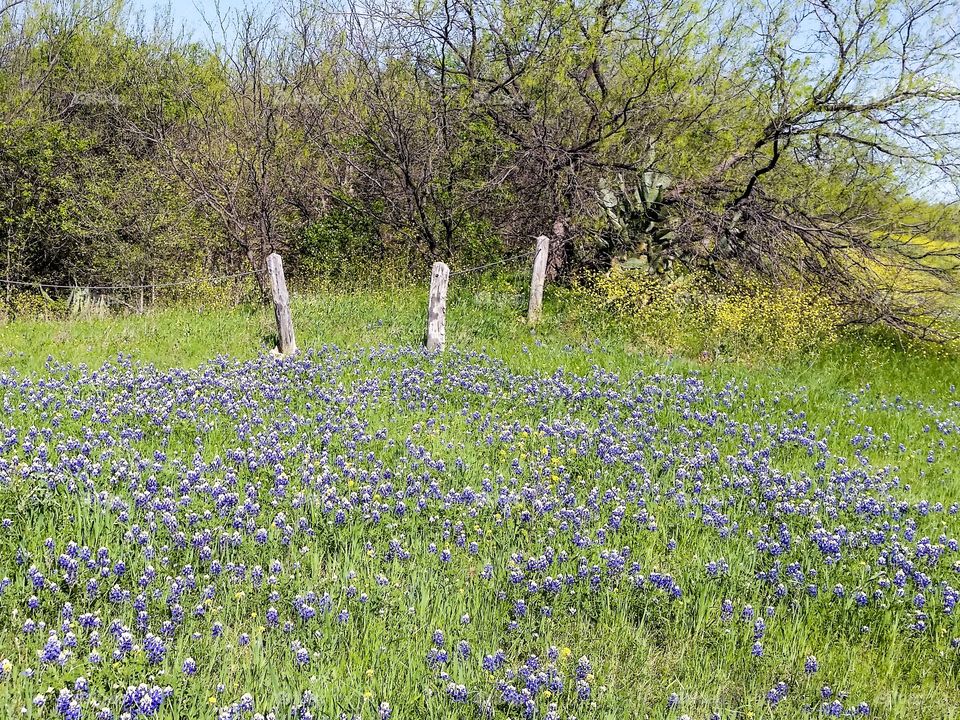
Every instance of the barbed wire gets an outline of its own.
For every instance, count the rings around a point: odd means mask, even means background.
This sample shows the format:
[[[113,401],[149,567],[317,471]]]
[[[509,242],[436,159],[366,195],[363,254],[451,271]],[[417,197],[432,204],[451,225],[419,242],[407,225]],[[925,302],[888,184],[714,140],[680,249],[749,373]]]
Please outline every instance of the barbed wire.
[[[538,249],[533,249],[514,254],[509,257],[503,258],[499,260],[484,264],[463,269],[456,270],[449,273],[451,277],[480,271],[492,267],[508,263],[521,258],[529,257],[538,252]]]
[[[72,290],[78,289],[104,291],[135,290],[160,289],[185,286],[195,284],[215,282],[249,276],[258,274],[253,270],[210,277],[197,277],[161,283],[104,285],[58,284],[39,281],[30,281],[7,278],[0,278],[0,285],[12,285],[26,287],[49,289]]]
[[[256,271],[251,270],[215,276],[186,278],[182,280],[157,283],[100,285],[68,284],[49,283],[43,281],[0,278],[0,285],[57,290],[74,290],[119,291],[161,289],[187,286],[202,283],[212,283],[257,275]],[[510,256],[486,263],[461,269],[453,270],[449,273],[451,277],[474,273],[532,256],[539,252],[538,248],[516,253]],[[414,278],[414,283],[430,279],[431,272],[420,278]]]

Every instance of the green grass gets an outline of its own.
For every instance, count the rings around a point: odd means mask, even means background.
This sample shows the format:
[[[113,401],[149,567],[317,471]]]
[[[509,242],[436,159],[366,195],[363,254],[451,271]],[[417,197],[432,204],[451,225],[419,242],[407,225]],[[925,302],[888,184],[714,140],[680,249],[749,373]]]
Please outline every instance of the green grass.
[[[451,289],[447,323],[447,347],[487,352],[520,372],[561,368],[582,373],[594,365],[622,373],[660,369],[709,375],[716,382],[741,378],[772,392],[804,387],[811,396],[815,421],[825,424],[845,415],[849,393],[864,393],[863,412],[867,412],[872,399],[898,396],[919,403],[942,401],[952,385],[960,386],[960,357],[943,355],[934,348],[912,350],[855,333],[818,352],[771,360],[753,358],[739,362],[708,362],[677,354],[638,338],[611,318],[568,313],[566,298],[547,295],[543,322],[534,330],[525,325],[525,297],[514,280],[501,278],[493,284]],[[27,372],[42,370],[47,358],[95,367],[122,354],[159,367],[194,367],[219,354],[247,360],[276,347],[275,324],[270,307],[250,305],[215,309],[173,307],[139,315],[64,321],[26,320],[0,325],[0,366]],[[426,292],[409,288],[390,291],[293,295],[293,315],[299,348],[330,346],[345,348],[391,345],[414,346],[422,343],[425,325]],[[915,421],[924,411],[912,408],[893,421],[898,427]]]
[[[113,367],[142,402],[200,386],[199,400],[176,393],[167,399],[179,408],[203,407],[197,417],[171,417],[168,429],[123,404],[126,391],[100,388],[57,397],[69,404],[100,397],[55,430],[65,437],[81,437],[89,430],[142,428],[143,439],[111,450],[103,464],[163,453],[188,465],[241,448],[260,454],[279,449],[291,453],[280,463],[293,482],[290,495],[277,499],[265,481],[259,496],[267,526],[277,511],[309,518],[316,532],[283,546],[273,530],[267,552],[246,540],[223,558],[253,566],[278,556],[285,568],[279,587],[286,602],[303,587],[338,594],[350,583],[371,594],[369,610],[350,604],[355,619],[343,628],[326,615],[311,632],[294,633],[322,658],[300,672],[290,665],[289,638],[258,630],[267,604],[261,591],[204,576],[199,585],[216,584],[215,613],[226,627],[222,638],[209,637],[209,618],[185,622],[201,639],[175,641],[159,670],[138,654],[116,665],[43,669],[42,682],[19,678],[24,667],[38,668],[36,644],[18,633],[30,588],[13,557],[19,547],[41,559],[44,538],[75,539],[129,558],[131,579],[150,564],[124,534],[131,523],[150,523],[142,510],[124,524],[61,485],[50,491],[24,469],[31,453],[16,446],[1,453],[0,514],[15,519],[14,531],[0,532],[0,574],[15,580],[0,602],[0,614],[20,613],[0,634],[0,658],[10,658],[16,676],[0,680],[0,704],[16,711],[34,695],[84,673],[104,695],[140,681],[175,686],[163,717],[206,717],[250,690],[260,709],[293,705],[305,688],[315,693],[319,718],[347,712],[374,719],[379,702],[389,700],[397,718],[479,717],[475,705],[453,706],[445,699],[445,684],[423,666],[433,628],[470,641],[477,653],[504,647],[516,660],[553,644],[590,657],[596,677],[592,706],[573,702],[570,683],[560,701],[565,717],[709,717],[803,717],[825,683],[871,705],[878,717],[957,717],[960,658],[947,642],[960,634],[958,620],[932,610],[928,637],[919,640],[907,630],[912,593],[861,611],[829,597],[776,599],[754,576],[770,562],[743,532],[723,542],[671,500],[668,490],[678,482],[692,498],[690,467],[663,466],[659,452],[691,457],[705,440],[716,444],[721,458],[741,452],[744,432],[768,449],[775,472],[795,480],[820,473],[801,446],[773,442],[778,432],[801,424],[830,429],[831,450],[857,464],[849,440],[869,426],[880,440],[862,455],[867,468],[891,470],[866,496],[949,503],[960,501],[960,462],[955,439],[960,362],[851,336],[818,353],[771,361],[715,363],[669,354],[603,317],[571,312],[564,295],[548,296],[542,325],[529,329],[516,283],[499,279],[490,285],[451,289],[446,359],[403,354],[371,359],[368,348],[420,346],[427,298],[421,290],[294,296],[293,311],[302,360],[226,369],[222,386],[204,387],[197,375],[164,375],[170,384],[153,385]],[[459,506],[432,500],[425,515],[374,523],[357,518],[335,527],[302,477],[325,467],[339,492],[380,494],[380,486],[358,474],[378,467],[365,453],[397,472],[429,472],[403,448],[407,437],[451,469],[463,457],[464,474],[432,472],[445,489],[494,481],[508,489],[514,460],[522,469],[521,484],[560,486],[585,506],[592,486],[622,493],[640,474],[624,461],[606,462],[601,452],[616,440],[599,432],[600,417],[630,433],[630,406],[616,401],[530,395],[528,384],[546,384],[559,368],[571,387],[604,386],[594,368],[617,374],[609,386],[624,392],[650,384],[680,392],[685,377],[704,381],[706,396],[690,404],[649,405],[657,433],[640,452],[653,485],[641,492],[656,516],[656,532],[631,525],[616,536],[616,547],[629,546],[644,570],[671,572],[685,591],[680,602],[609,587],[557,601],[558,620],[524,619],[517,634],[503,632],[510,613],[476,574],[486,561],[503,588],[512,551],[533,558],[550,546],[603,563],[597,549],[579,550],[568,535],[485,506],[473,516]],[[45,378],[47,358],[93,369],[122,355],[163,368],[197,368],[218,355],[252,361],[275,345],[272,312],[262,306],[212,310],[166,309],[139,316],[67,321],[18,321],[0,327],[0,364]],[[847,508],[809,518],[755,509],[761,490],[732,494],[724,482],[728,467],[719,461],[704,465],[704,497],[730,495],[729,514],[751,532],[786,521],[802,546],[789,558],[819,569],[821,586],[871,587],[883,570],[869,547],[830,567],[801,541],[820,519],[830,528],[867,522]],[[749,626],[720,623],[717,610],[725,597],[777,612],[768,622],[764,658],[751,658]],[[427,552],[427,544],[454,545],[442,532],[443,520],[481,529],[478,557],[456,550],[454,563],[444,566]],[[703,437],[684,435],[688,409],[709,413],[723,386],[731,387],[726,412],[739,431],[727,435],[723,425],[698,424]],[[5,428],[49,427],[50,417],[35,406],[16,410],[26,393],[4,388]],[[902,515],[917,523],[917,537],[957,536],[957,515],[910,510]],[[389,440],[352,441],[342,430],[325,440],[323,427],[355,421],[389,431]],[[479,668],[454,662],[450,675],[470,687],[472,702],[495,690]],[[578,440],[521,431],[542,421],[580,423],[588,432]],[[517,431],[489,438],[466,421],[466,410],[477,412]],[[227,408],[233,377],[252,379],[251,408]],[[270,463],[251,469],[240,462],[236,490],[274,478]],[[398,535],[416,559],[408,564],[378,560]],[[731,574],[716,581],[704,580],[704,562],[724,556]],[[165,460],[154,474],[173,488],[182,478],[183,469]],[[781,679],[791,686],[788,701],[772,708],[764,696]],[[496,391],[486,396],[455,384],[464,377],[491,381]],[[950,555],[932,572],[935,580],[958,584]],[[178,671],[188,653],[202,668],[190,683]],[[823,669],[812,679],[801,671],[806,655],[816,654]],[[57,605],[45,598],[37,615],[56,627]],[[126,498],[128,476],[113,484],[103,475],[96,483]],[[415,390],[401,401],[388,400],[406,378]],[[370,401],[359,389],[375,382],[384,396]],[[50,440],[53,458],[78,454]],[[129,604],[116,611],[131,628],[136,620]],[[290,503],[298,491],[310,498],[305,511]],[[190,507],[212,508],[211,499],[198,493]],[[821,473],[839,472],[844,466],[831,457]],[[28,716],[55,717],[49,699],[46,711],[29,710]],[[253,633],[251,646],[238,646],[241,631]],[[665,700],[675,691],[681,705],[668,711]],[[379,589],[374,576],[387,573],[391,584]],[[299,429],[284,431],[288,419],[298,417]],[[88,389],[75,369],[68,380]],[[822,477],[813,486],[837,493]],[[79,590],[73,595],[79,613],[85,602]],[[329,345],[346,351],[308,352]],[[99,408],[116,414],[95,421]],[[186,560],[204,567],[190,549]]]
[[[703,365],[696,358],[679,356],[655,344],[639,340],[613,318],[567,313],[569,300],[547,293],[543,322],[533,331],[525,323],[525,296],[512,278],[491,279],[492,284],[451,289],[447,328],[448,346],[464,349],[485,350],[520,368],[550,364],[583,368],[595,363],[626,370],[667,362],[676,367],[699,367],[729,375],[788,379],[791,384],[816,382],[821,386],[856,390],[868,383],[882,392],[919,396],[960,383],[960,357],[945,357],[934,349],[906,350],[889,340],[882,342],[854,333],[819,353],[807,353],[773,362],[754,361]],[[196,308],[173,307],[140,314],[62,321],[20,320],[0,325],[0,358],[4,365],[27,371],[41,369],[48,355],[63,362],[97,364],[123,353],[162,367],[178,366],[193,367],[219,353],[248,359],[277,345],[272,311],[264,305],[248,305],[236,307]],[[340,346],[347,347],[420,343],[424,335],[426,292],[421,289],[400,288],[393,290],[297,295],[293,297],[294,322],[300,347]]]

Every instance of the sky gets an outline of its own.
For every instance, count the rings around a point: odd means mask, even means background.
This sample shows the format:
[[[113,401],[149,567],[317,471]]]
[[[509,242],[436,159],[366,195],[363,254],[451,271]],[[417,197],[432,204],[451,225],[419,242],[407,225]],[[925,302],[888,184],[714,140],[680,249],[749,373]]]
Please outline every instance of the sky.
[[[175,24],[182,25],[184,30],[191,34],[197,39],[204,39],[209,33],[203,18],[216,19],[216,3],[210,0],[135,0],[131,4],[136,9],[143,12],[146,26],[150,26],[157,12],[162,16],[165,9],[169,6],[171,15]],[[242,8],[246,5],[251,4],[251,0],[219,0],[220,10],[226,12]],[[271,0],[262,0],[254,5],[258,5]]]
[[[168,8],[175,30],[181,29],[187,34],[192,35],[194,40],[217,42],[218,29],[211,31],[206,22],[217,23],[218,11],[227,18],[231,13],[246,7],[251,7],[261,10],[269,10],[271,5],[276,6],[279,0],[129,0],[129,7],[136,13],[142,13],[145,27],[150,28],[154,23],[154,19],[157,15],[164,16]],[[935,181],[930,188],[925,189],[922,194],[938,201],[943,195],[953,200],[959,191],[952,183],[944,181]]]

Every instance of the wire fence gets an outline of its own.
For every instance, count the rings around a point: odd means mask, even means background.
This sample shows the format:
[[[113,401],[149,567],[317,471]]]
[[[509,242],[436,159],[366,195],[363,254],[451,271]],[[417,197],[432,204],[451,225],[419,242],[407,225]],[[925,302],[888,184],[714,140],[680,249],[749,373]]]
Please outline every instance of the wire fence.
[[[245,271],[211,276],[193,277],[175,281],[143,283],[137,284],[87,284],[76,282],[72,284],[55,283],[38,280],[28,280],[12,278],[0,278],[0,287],[7,287],[11,286],[47,290],[81,290],[103,292],[110,292],[169,289],[200,284],[210,284],[258,275],[255,270]],[[487,263],[450,271],[451,277],[481,272],[490,268],[504,265],[535,255],[536,249],[521,252]],[[414,278],[413,283],[429,279],[429,273],[422,276]]]
[[[281,256],[273,252],[267,259],[264,273],[250,270],[211,276],[185,278],[162,282],[83,285],[79,283],[65,284],[15,278],[0,278],[0,287],[6,286],[9,295],[10,287],[36,289],[47,295],[45,290],[70,290],[70,314],[78,314],[93,307],[99,312],[106,310],[107,293],[140,291],[140,311],[144,311],[144,292],[204,284],[208,285],[258,275],[258,282],[268,277],[278,329],[278,346],[276,352],[281,355],[292,355],[297,349],[288,293]],[[539,320],[545,270],[549,251],[549,239],[545,236],[539,236],[535,247],[488,262],[451,271],[445,262],[435,262],[431,268],[427,318],[426,346],[429,351],[443,350],[445,343],[446,308],[447,286],[450,278],[470,275],[533,257],[533,263],[527,323],[533,325]],[[110,301],[130,306],[115,297]],[[95,298],[90,298],[93,291],[101,294]],[[417,284],[427,278],[420,278],[412,281]]]
[[[196,277],[173,281],[157,283],[135,284],[94,285],[78,284],[61,284],[5,278],[0,279],[0,285],[24,287],[48,290],[90,290],[106,292],[115,291],[147,290],[180,287],[204,283],[212,283],[256,275],[256,271],[247,271],[216,276]]]
[[[464,275],[482,271],[489,268],[506,264],[517,260],[534,256],[537,252],[536,248],[531,250],[520,252],[505,258],[480,265],[456,270],[451,270],[450,277]]]

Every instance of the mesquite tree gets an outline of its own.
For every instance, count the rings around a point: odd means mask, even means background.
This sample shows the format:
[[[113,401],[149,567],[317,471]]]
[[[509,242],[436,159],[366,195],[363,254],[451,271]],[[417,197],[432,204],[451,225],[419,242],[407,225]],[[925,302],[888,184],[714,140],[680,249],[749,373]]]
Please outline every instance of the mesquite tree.
[[[759,32],[742,71],[754,101],[739,113],[744,121],[733,148],[702,176],[682,179],[668,194],[679,225],[679,241],[700,246],[704,255],[727,273],[747,267],[773,277],[811,276],[851,308],[851,320],[881,320],[912,331],[923,331],[931,316],[922,307],[932,296],[955,289],[958,245],[934,242],[944,208],[930,208],[930,201],[955,198],[960,160],[960,91],[957,86],[960,21],[956,3],[945,0],[890,2],[886,0],[815,0],[801,3],[783,2],[770,6],[752,20]]]

